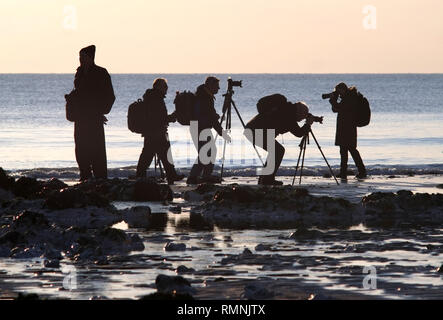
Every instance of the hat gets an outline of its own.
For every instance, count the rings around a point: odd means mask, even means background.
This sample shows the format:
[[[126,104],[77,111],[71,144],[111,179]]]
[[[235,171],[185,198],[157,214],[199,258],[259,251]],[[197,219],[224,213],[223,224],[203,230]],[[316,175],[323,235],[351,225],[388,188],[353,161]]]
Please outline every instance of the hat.
[[[82,54],[82,53],[87,55],[94,60],[95,58],[95,53],[96,49],[95,45],[91,45],[89,46],[84,48],[80,50],[80,54]]]

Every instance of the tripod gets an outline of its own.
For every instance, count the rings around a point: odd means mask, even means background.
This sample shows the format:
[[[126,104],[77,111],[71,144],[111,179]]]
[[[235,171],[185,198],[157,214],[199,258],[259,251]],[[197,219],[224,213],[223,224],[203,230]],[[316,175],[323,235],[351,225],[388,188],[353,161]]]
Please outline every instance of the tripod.
[[[234,93],[233,87],[236,86],[242,87],[242,81],[234,81],[230,78],[228,78],[228,87],[227,92],[223,95],[224,99],[223,108],[223,113],[220,122],[221,126],[226,117],[225,128],[226,132],[231,129],[231,112],[233,107],[236,112],[239,119],[244,129],[246,129],[245,124],[238,110],[232,97]],[[223,178],[224,165],[226,148],[226,139],[224,142],[222,162],[221,171],[221,178]],[[265,165],[258,151],[254,144],[253,146],[254,148],[263,166]]]
[[[296,168],[293,179],[292,185],[294,185],[295,179],[297,174],[300,161],[301,156],[302,157],[302,161],[300,171],[299,185],[301,182],[303,171],[304,162],[306,150],[306,145],[309,144],[309,133],[311,134],[314,139],[315,142],[325,161],[329,168],[331,174],[334,178],[338,186],[339,184],[321,148],[311,129],[310,130],[305,136],[304,135],[299,145],[300,149],[300,153],[299,154]]]
[[[158,165],[160,172],[160,179],[162,182],[165,178],[165,174],[160,160],[157,155],[156,153],[154,156],[154,162],[155,166],[154,171],[154,177],[156,177],[157,173],[157,165]]]

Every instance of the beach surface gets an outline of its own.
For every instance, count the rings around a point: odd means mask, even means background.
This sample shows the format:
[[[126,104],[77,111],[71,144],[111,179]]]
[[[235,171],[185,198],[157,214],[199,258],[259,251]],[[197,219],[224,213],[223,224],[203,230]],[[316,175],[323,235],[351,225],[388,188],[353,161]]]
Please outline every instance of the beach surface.
[[[222,185],[187,186],[183,181],[172,186],[170,194],[160,201],[135,201],[107,189],[101,192],[110,202],[102,203],[96,199],[83,199],[87,205],[62,208],[58,197],[42,199],[25,197],[20,198],[8,191],[2,190],[0,249],[0,297],[13,298],[20,293],[35,293],[45,298],[92,299],[136,299],[160,292],[185,294],[200,299],[443,299],[442,267],[443,241],[441,224],[443,220],[442,175],[374,175],[364,180],[351,179],[337,185],[333,178],[306,176],[292,188],[292,176],[277,177],[285,186],[264,189],[258,186],[256,177],[227,176]],[[73,245],[66,250],[53,239],[50,255],[47,247],[29,245],[29,241],[40,241],[39,236],[29,232],[41,226],[56,239],[72,240]],[[11,231],[29,237],[27,244],[13,248]],[[129,180],[117,179],[108,182],[123,187],[132,185]],[[66,189],[75,188],[76,181],[65,179]],[[94,245],[100,247],[100,252],[83,249]],[[158,279],[159,274],[172,278]]]

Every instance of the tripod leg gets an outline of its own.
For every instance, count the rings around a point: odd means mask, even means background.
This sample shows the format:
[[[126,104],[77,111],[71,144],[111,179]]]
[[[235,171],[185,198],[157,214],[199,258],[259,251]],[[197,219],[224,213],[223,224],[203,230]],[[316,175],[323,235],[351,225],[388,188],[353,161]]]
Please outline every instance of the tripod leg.
[[[303,170],[305,155],[306,150],[307,138],[306,138],[304,142],[303,150],[302,165],[301,163],[300,175],[299,184],[301,184],[301,182]]]
[[[224,141],[223,154],[222,158],[221,175],[221,179],[223,179],[224,164],[225,160],[226,146],[227,141],[225,139]],[[231,125],[231,113],[229,109],[227,112],[227,115],[225,129],[226,130],[230,129]]]
[[[226,112],[227,114],[227,108],[223,113],[220,121],[220,125],[222,125],[224,120],[225,120]],[[218,136],[219,136],[217,132],[216,135],[214,139],[214,143],[216,143]]]
[[[154,154],[154,167],[155,165],[154,170],[154,179],[155,179],[157,172],[157,162],[158,164],[157,159],[157,154]]]
[[[334,178],[337,184],[338,186],[339,184],[339,182],[338,182],[336,177],[333,172],[324,154],[315,136],[314,135],[312,130],[310,130],[310,132],[320,151],[329,169],[331,174]]]
[[[226,145],[226,140],[224,141],[223,154],[222,160],[221,173],[221,179],[223,179],[224,163],[225,159]]]
[[[292,186],[294,186],[295,180],[297,174],[300,161],[303,149],[304,141],[305,138],[303,137],[302,141],[300,145],[300,150],[297,163],[293,179],[292,184]]]
[[[161,163],[161,160],[157,157],[158,164],[160,172],[160,176],[163,181],[165,177],[165,171],[164,173],[163,167]]]

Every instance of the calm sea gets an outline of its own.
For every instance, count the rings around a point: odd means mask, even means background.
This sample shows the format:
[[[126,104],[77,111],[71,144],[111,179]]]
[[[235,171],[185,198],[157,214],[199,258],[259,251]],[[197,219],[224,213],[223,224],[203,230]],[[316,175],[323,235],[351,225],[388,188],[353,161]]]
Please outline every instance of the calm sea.
[[[369,126],[358,129],[358,147],[366,164],[370,167],[383,166],[424,166],[429,165],[439,167],[443,164],[443,75],[439,74],[291,74],[218,74],[221,88],[216,100],[216,108],[220,113],[228,76],[232,76],[233,80],[243,80],[243,87],[235,89],[234,100],[245,122],[249,121],[256,113],[256,103],[260,97],[275,93],[283,93],[291,101],[304,101],[309,105],[311,113],[324,117],[324,124],[313,124],[313,130],[330,164],[335,166],[339,164],[339,150],[334,144],[336,118],[327,100],[321,100],[321,94],[330,92],[337,83],[343,81],[358,88],[369,100],[372,110],[372,119]],[[74,151],[73,124],[66,120],[64,97],[73,87],[73,74],[0,74],[0,166],[8,170],[42,168],[64,168],[76,166]],[[108,117],[109,121],[105,128],[108,162],[110,169],[136,165],[143,143],[142,137],[127,130],[127,110],[130,103],[141,97],[156,77],[166,77],[169,83],[169,90],[166,101],[169,111],[174,110],[173,99],[177,90],[195,90],[198,85],[204,82],[206,74],[111,74],[116,96],[116,101]],[[242,135],[241,124],[234,112],[232,122],[233,143],[226,148],[226,165],[231,167],[258,165],[259,161],[253,148]],[[191,167],[196,155],[187,127],[172,123],[169,131],[174,159],[178,167]],[[286,151],[283,166],[295,165],[298,157],[300,139],[288,134],[278,138],[284,144]],[[312,167],[326,165],[313,140],[307,149],[305,164]],[[219,160],[222,152],[222,140],[218,139]]]

